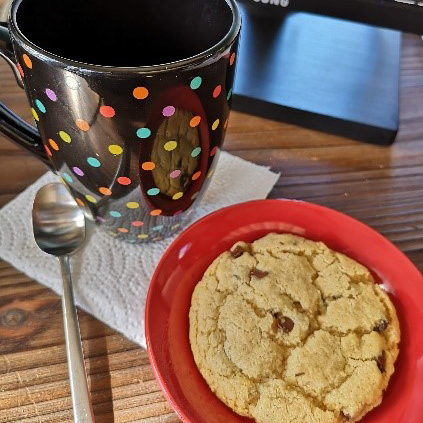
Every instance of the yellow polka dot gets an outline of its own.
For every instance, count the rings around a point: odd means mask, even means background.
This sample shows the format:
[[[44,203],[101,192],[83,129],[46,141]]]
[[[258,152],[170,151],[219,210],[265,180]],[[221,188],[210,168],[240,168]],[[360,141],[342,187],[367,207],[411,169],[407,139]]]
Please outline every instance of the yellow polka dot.
[[[177,146],[177,142],[175,141],[169,141],[164,144],[164,148],[166,151],[170,151],[174,150]]]
[[[129,202],[125,205],[130,209],[134,209],[139,208],[139,203],[135,202]]]
[[[213,176],[214,170],[210,170],[207,176],[207,178],[211,178],[212,174]]]
[[[110,231],[107,232],[107,233],[112,236],[117,236],[117,233]]]
[[[118,155],[122,154],[123,150],[121,146],[117,145],[109,145],[108,149],[110,153],[115,154],[113,155]]]
[[[30,69],[32,69],[33,65],[31,60],[27,54],[23,54],[23,57],[22,55],[25,65]]]
[[[173,201],[174,200],[180,199],[183,195],[183,192],[179,192],[175,193],[172,197]]]
[[[213,124],[212,126],[212,130],[216,130],[219,125],[220,122],[219,119],[216,119]]]
[[[72,142],[71,141],[71,138],[69,134],[64,131],[59,131],[59,135],[62,140],[68,143]]]
[[[93,196],[89,195],[85,195],[85,197],[87,200],[88,201],[94,203],[98,202],[97,201]]]
[[[148,238],[148,234],[142,234],[138,235],[139,240],[140,239],[143,239]]]
[[[37,113],[35,109],[33,108],[31,108],[32,114],[35,120],[38,121],[39,121],[39,118]]]

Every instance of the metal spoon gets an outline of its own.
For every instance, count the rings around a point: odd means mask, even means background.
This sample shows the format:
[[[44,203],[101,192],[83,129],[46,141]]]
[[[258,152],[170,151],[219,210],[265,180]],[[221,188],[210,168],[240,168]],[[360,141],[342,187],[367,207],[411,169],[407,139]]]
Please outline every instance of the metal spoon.
[[[86,237],[86,225],[84,212],[80,209],[75,201],[64,185],[59,183],[51,183],[40,189],[36,195],[33,205],[32,215],[34,238],[39,248],[44,252],[58,257],[60,262],[63,284],[62,308],[63,314],[69,375],[75,423],[94,423],[94,418],[84,363],[77,313],[74,301],[70,268],[69,263],[69,254],[74,252],[83,245]]]

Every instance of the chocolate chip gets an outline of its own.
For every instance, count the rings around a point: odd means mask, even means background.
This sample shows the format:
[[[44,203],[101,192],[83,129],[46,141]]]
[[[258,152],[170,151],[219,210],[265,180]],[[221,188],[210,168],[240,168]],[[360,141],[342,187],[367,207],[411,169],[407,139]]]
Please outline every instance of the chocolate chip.
[[[380,333],[384,331],[388,326],[388,321],[384,319],[382,319],[378,321],[376,325],[373,329],[375,331]]]
[[[345,421],[349,421],[351,420],[351,416],[349,414],[345,413],[342,410],[341,413],[341,418],[342,416]]]
[[[260,279],[263,278],[268,275],[268,273],[267,271],[263,271],[256,268],[254,268],[250,270],[250,276],[253,276]]]
[[[381,354],[375,360],[380,371],[383,373],[385,372],[386,359],[386,355],[384,349]]]
[[[237,258],[241,256],[244,252],[243,248],[242,247],[238,245],[239,246],[236,246],[234,250],[231,250],[231,254],[233,258]]]
[[[294,327],[294,323],[289,317],[285,316],[284,317],[281,313],[277,313],[273,315],[275,317],[278,329],[282,331],[283,333],[287,333],[291,332]]]
[[[305,374],[304,372],[300,372],[300,373],[295,374],[295,377],[297,377],[301,376]]]

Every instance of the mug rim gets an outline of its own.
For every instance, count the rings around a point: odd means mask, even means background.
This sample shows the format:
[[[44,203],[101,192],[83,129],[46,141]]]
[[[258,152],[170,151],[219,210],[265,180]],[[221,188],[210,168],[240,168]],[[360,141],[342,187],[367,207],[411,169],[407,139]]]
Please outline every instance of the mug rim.
[[[240,12],[235,0],[220,0],[227,3],[231,10],[233,19],[230,29],[223,38],[211,47],[195,55],[179,60],[161,64],[144,66],[126,66],[116,66],[92,64],[66,58],[50,52],[38,46],[28,39],[21,31],[16,20],[17,11],[23,0],[14,0],[10,9],[8,20],[14,37],[31,50],[33,54],[43,56],[63,66],[92,71],[110,73],[123,73],[134,72],[142,74],[149,73],[158,73],[186,67],[192,67],[205,62],[216,55],[225,51],[236,39],[241,29],[241,17]]]

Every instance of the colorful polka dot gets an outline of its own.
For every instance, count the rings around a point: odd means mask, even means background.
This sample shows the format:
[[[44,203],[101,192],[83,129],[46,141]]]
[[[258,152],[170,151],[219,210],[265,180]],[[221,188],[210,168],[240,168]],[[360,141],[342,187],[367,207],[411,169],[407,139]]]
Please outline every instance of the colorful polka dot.
[[[122,154],[123,150],[121,146],[117,145],[109,145],[108,149],[111,154],[118,155]]]
[[[210,170],[207,175],[207,178],[211,178],[212,174],[213,176],[214,170]]]
[[[71,142],[71,138],[69,134],[64,131],[59,131],[59,135],[61,139],[65,142],[69,143]]]
[[[179,192],[175,193],[172,197],[173,200],[177,200],[181,198],[183,196],[183,192]]]
[[[148,238],[148,234],[141,234],[139,235],[138,236],[139,239],[144,239]]]
[[[137,202],[129,202],[126,204],[127,208],[132,209],[140,208],[139,207],[139,203]]]
[[[98,202],[97,201],[93,196],[89,195],[85,195],[85,197],[87,200],[88,201],[94,203]]]
[[[190,121],[190,126],[194,128],[195,127],[199,125],[201,121],[201,117],[199,116],[194,116]]]
[[[150,196],[154,196],[159,194],[160,192],[160,190],[159,189],[155,187],[156,188],[150,188],[147,192],[148,195]]]
[[[236,56],[236,54],[237,53],[233,52],[230,57],[230,61],[229,62],[231,66],[234,64]]]
[[[79,198],[75,198],[75,200],[79,206],[84,207],[85,205],[83,201]]]
[[[38,99],[37,100],[36,98],[35,103],[37,107],[42,113],[46,113],[46,109],[42,102]]]
[[[143,127],[145,128],[140,128],[136,131],[136,135],[140,138],[143,139],[148,138],[151,134],[151,130],[149,128]]]
[[[90,128],[90,126],[88,122],[82,119],[77,119],[75,123],[78,128],[83,131],[88,131]]]
[[[27,54],[23,54],[22,57],[25,64],[29,69],[32,69],[33,65],[31,60]]]
[[[191,153],[192,158],[193,157],[197,157],[201,152],[201,147],[197,147],[193,149]]]
[[[127,177],[118,177],[117,180],[118,183],[122,185],[126,185],[124,186],[131,184],[131,179]]]
[[[109,231],[107,233],[112,236],[114,237],[118,235],[114,232],[110,231]]]
[[[20,64],[18,62],[17,67],[20,74],[21,78],[24,78],[24,72]]]
[[[87,160],[88,164],[93,167],[97,168],[101,166],[101,164],[99,160],[93,157],[88,157]]]
[[[85,174],[83,170],[76,166],[75,165],[72,169],[73,173],[74,173],[79,176],[84,176]]]
[[[169,141],[162,147],[167,151],[171,151],[175,149],[178,145],[179,144],[175,141]]]
[[[169,177],[174,179],[175,178],[179,177],[181,173],[181,171],[177,169],[169,173]]]
[[[55,102],[56,100],[57,102],[57,97],[56,93],[52,90],[48,88],[45,91],[46,94],[49,99]]]
[[[199,76],[192,78],[190,85],[191,89],[196,90],[194,89],[198,89],[201,86],[202,82],[202,78]]]
[[[128,229],[124,228],[118,228],[117,230],[122,233],[128,233],[129,232]]]
[[[130,224],[132,224],[132,226],[137,227],[141,227],[144,223],[141,221],[134,221]]]
[[[177,229],[180,225],[181,224],[176,224],[172,226],[171,229],[172,230],[173,230]]]
[[[152,216],[157,216],[161,214],[162,212],[162,210],[160,209],[155,209],[151,211],[150,214]]]
[[[115,116],[115,111],[113,107],[109,106],[101,106],[100,109],[100,114],[105,117],[107,118],[111,118]]]
[[[168,117],[173,116],[176,110],[174,106],[166,106],[162,111],[163,116]]]
[[[214,90],[212,95],[213,95],[214,98],[217,98],[220,94],[222,89],[221,85],[217,85]]]
[[[72,178],[69,174],[64,172],[65,173],[62,173],[63,178],[69,183],[73,183],[73,179]]]
[[[227,97],[228,102],[230,98],[231,98],[232,94],[232,87],[228,92]]]
[[[65,81],[66,85],[71,89],[76,90],[79,88],[79,83],[77,79],[72,76],[66,76]]]
[[[148,97],[149,93],[148,89],[144,87],[136,87],[133,91],[133,96],[137,99],[144,99]]]
[[[117,218],[121,217],[121,213],[117,211],[111,210],[113,211],[109,211],[110,216]]]
[[[163,229],[163,225],[158,225],[151,228],[153,229],[151,230],[158,231]]]
[[[212,157],[216,154],[217,150],[217,146],[213,147],[213,148],[210,153],[210,157]]]
[[[192,176],[192,180],[196,180],[200,177],[201,173],[201,171],[199,171],[195,172]]]
[[[105,219],[104,218],[100,216],[96,216],[96,220],[100,222],[100,223],[104,223],[105,221]]]
[[[99,190],[100,193],[104,195],[107,195],[108,196],[112,194],[112,191],[106,187],[100,187]]]
[[[154,169],[155,167],[155,163],[151,162],[145,162],[143,163],[142,164],[142,169],[146,171],[149,171]]]
[[[50,145],[55,151],[59,151],[59,147],[56,142],[52,139],[48,139],[48,141]]]
[[[31,111],[34,118],[37,122],[39,121],[39,117],[35,109],[33,108],[31,108]]]
[[[219,119],[216,119],[213,124],[212,126],[212,130],[216,130],[219,125],[220,121]]]

